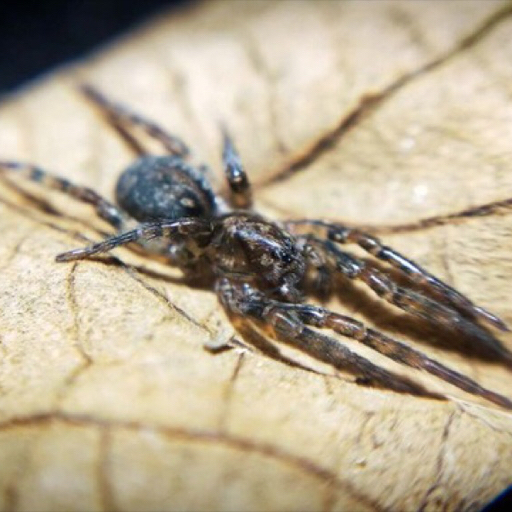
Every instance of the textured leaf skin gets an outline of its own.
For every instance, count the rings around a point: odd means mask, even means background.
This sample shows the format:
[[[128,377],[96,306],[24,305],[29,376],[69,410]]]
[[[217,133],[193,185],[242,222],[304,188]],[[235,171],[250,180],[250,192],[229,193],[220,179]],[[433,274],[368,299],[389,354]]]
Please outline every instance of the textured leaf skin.
[[[362,386],[296,353],[291,355],[318,372],[291,367],[254,351],[232,350],[213,356],[202,345],[222,332],[228,339],[233,330],[212,292],[175,282],[176,272],[125,249],[115,253],[125,265],[102,261],[56,264],[54,255],[100,237],[105,227],[86,206],[13,180],[45,203],[34,201],[2,181],[0,191],[1,266],[0,325],[0,509],[13,510],[477,510],[511,482],[512,414],[444,383],[390,363],[363,348],[359,352],[450,397],[447,401],[430,400]],[[86,81],[180,135],[194,148],[196,160],[209,162],[221,188],[219,119],[229,126],[255,186],[256,208],[272,218],[323,217],[361,224],[400,224],[512,196],[511,155],[512,8],[505,2],[205,2],[159,18],[77,65],[50,74],[0,104],[0,157],[33,162],[111,197],[118,174],[134,156],[77,91],[76,84]],[[512,324],[510,304],[512,213],[452,225],[384,236],[389,243]],[[328,304],[410,344],[494,390],[512,398],[511,372],[439,332],[425,329],[357,287]],[[499,337],[511,349],[511,336]]]

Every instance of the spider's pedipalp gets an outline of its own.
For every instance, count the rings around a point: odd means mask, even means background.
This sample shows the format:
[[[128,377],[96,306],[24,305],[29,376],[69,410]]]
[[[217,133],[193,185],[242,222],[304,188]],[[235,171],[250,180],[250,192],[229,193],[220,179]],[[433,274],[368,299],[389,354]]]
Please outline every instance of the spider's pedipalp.
[[[377,258],[386,262],[405,273],[412,281],[424,286],[438,293],[443,300],[469,318],[486,322],[503,331],[508,331],[507,325],[495,315],[476,305],[462,294],[430,273],[420,266],[384,244],[377,238],[371,235],[343,225],[321,221],[308,220],[288,221],[286,225],[292,228],[299,226],[308,226],[318,235],[338,243],[355,243]]]
[[[314,271],[313,275],[308,271],[308,288],[322,300],[326,300],[330,296],[334,289],[335,283],[332,277],[332,270],[333,264],[329,260],[329,256],[321,244],[317,244],[315,238],[307,235],[301,235],[296,238],[302,246],[306,260],[308,261],[310,269]]]
[[[105,199],[92,189],[87,187],[76,185],[64,178],[57,176],[38,167],[30,164],[11,161],[0,161],[0,173],[15,173],[29,180],[37,183],[49,189],[58,191],[68,195],[80,201],[93,206],[98,216],[117,229],[122,229],[126,221],[126,217],[118,207]]]
[[[99,253],[107,252],[119,246],[134,242],[151,240],[158,237],[175,238],[189,238],[194,241],[200,241],[200,246],[204,245],[204,237],[208,238],[211,234],[212,230],[212,226],[210,222],[204,219],[190,218],[169,221],[157,221],[152,223],[142,224],[136,229],[119,234],[87,247],[73,250],[57,255],[56,261],[63,262],[88,258],[93,255]]]
[[[185,157],[190,153],[188,146],[178,137],[168,133],[162,128],[155,123],[131,111],[124,106],[114,103],[93,87],[87,84],[82,84],[79,88],[82,93],[100,109],[111,123],[118,131],[131,144],[136,144],[140,149],[140,146],[130,134],[129,129],[135,127],[139,128],[149,136],[161,143],[168,152],[176,156]]]

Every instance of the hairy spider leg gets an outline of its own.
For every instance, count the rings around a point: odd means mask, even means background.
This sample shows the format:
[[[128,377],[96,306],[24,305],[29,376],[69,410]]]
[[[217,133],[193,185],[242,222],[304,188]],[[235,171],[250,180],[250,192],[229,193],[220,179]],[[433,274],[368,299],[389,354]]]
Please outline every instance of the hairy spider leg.
[[[252,324],[242,317],[230,313],[229,317],[232,324],[248,343],[250,349],[254,349],[260,353],[274,360],[285,364],[290,367],[297,368],[302,370],[316,373],[316,371],[301,363],[296,361],[282,353],[280,349],[273,343],[269,340],[267,336],[259,332]],[[227,346],[223,344],[217,346],[213,343],[207,342],[204,346],[206,350],[214,353]]]
[[[90,246],[62,253],[56,256],[56,261],[62,262],[90,258],[93,254],[107,252],[119,246],[134,242],[147,241],[161,237],[171,238],[182,237],[190,237],[204,246],[204,237],[208,238],[211,234],[212,230],[212,226],[210,222],[206,220],[197,218],[185,218],[171,221],[164,220],[141,224],[137,228],[108,238]]]
[[[332,241],[322,240],[323,244],[326,250],[336,258],[336,271],[352,280],[359,280],[363,282],[379,296],[391,304],[413,315],[444,326],[449,329],[455,329],[483,343],[488,349],[505,361],[512,364],[512,356],[494,336],[481,327],[462,316],[456,311],[438,302],[412,290],[398,286],[392,279],[376,269],[368,265],[363,261],[339,249]]]
[[[377,258],[386,262],[405,273],[412,281],[438,292],[443,299],[459,311],[470,318],[484,321],[503,331],[509,330],[506,324],[496,316],[483,308],[476,305],[466,297],[459,292],[431,274],[423,268],[391,248],[383,244],[378,238],[358,230],[339,224],[313,220],[298,220],[296,221],[287,221],[286,226],[295,231],[297,226],[310,226],[316,235],[342,244],[349,243],[355,243]]]
[[[284,303],[269,299],[246,285],[240,285],[223,278],[218,286],[222,303],[229,311],[242,317],[249,317],[261,324],[271,326],[272,330],[271,334],[300,348],[312,356],[337,368],[361,375],[372,382],[400,392],[439,397],[406,378],[383,369],[354,353],[335,340],[305,327],[328,328],[343,336],[358,341],[397,362],[426,371],[451,384],[471,394],[482,397],[504,408],[512,409],[512,401],[508,398],[484,388],[474,381],[445,366],[404,344],[366,326],[353,318],[335,313],[321,307],[294,303]]]
[[[122,229],[126,222],[126,218],[122,211],[116,206],[105,199],[93,190],[87,187],[76,185],[66,179],[53,174],[37,166],[25,163],[10,161],[0,161],[0,172],[14,172],[29,180],[37,183],[49,189],[59,191],[72,197],[82,202],[92,205],[95,209],[97,215],[106,221],[117,230]]]
[[[115,128],[138,152],[143,151],[141,146],[129,132],[130,128],[137,127],[144,131],[147,135],[159,141],[169,153],[184,158],[190,153],[188,146],[178,137],[167,132],[157,124],[133,112],[122,105],[112,102],[96,89],[87,84],[82,84],[80,87],[81,92],[100,109]]]
[[[309,328],[305,324],[294,310],[296,305],[300,310],[301,304],[281,303],[269,299],[247,284],[234,282],[225,278],[218,280],[216,288],[221,302],[228,312],[254,322],[275,339],[296,347],[314,358],[330,365],[339,370],[346,371],[358,377],[362,377],[365,382],[399,392],[445,400],[441,395],[430,392],[420,385],[407,378],[384,369],[374,364],[346,347],[337,340]]]
[[[123,123],[118,121],[117,119],[107,115],[107,119],[110,124],[126,143],[131,150],[138,156],[147,156],[151,154],[143,145],[127,128]]]
[[[405,344],[367,327],[362,323],[350,317],[335,313],[320,307],[298,304],[278,304],[279,308],[294,311],[305,324],[320,328],[328,328],[339,334],[356,340],[395,361],[417,369],[424,370],[461,389],[476,396],[480,396],[496,404],[512,410],[512,401],[501,395],[484,388],[471,379],[447,367]]]
[[[244,209],[251,208],[252,204],[252,194],[250,182],[246,173],[242,165],[240,157],[225,127],[221,126],[223,137],[223,164],[226,176],[230,189],[233,206]]]

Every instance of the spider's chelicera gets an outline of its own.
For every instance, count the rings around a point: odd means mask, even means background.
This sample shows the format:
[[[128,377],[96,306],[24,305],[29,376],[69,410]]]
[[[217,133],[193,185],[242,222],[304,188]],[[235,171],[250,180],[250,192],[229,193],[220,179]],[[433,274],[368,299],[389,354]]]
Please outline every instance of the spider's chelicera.
[[[123,137],[140,152],[140,157],[120,175],[116,190],[117,205],[108,201],[91,189],[77,185],[32,165],[8,161],[0,162],[0,171],[14,171],[49,188],[59,190],[93,206],[99,216],[115,228],[117,234],[91,246],[59,254],[56,259],[61,262],[84,259],[134,241],[150,253],[162,255],[188,275],[209,274],[222,304],[231,317],[252,323],[279,340],[292,345],[335,367],[355,374],[365,382],[412,394],[429,395],[428,391],[411,380],[384,369],[348,349],[339,341],[322,333],[318,329],[326,329],[361,342],[395,361],[427,371],[464,390],[512,410],[512,401],[488,389],[403,343],[366,326],[354,319],[304,302],[309,291],[326,291],[337,276],[360,281],[385,300],[406,312],[481,341],[510,362],[511,356],[482,324],[508,330],[502,321],[414,263],[369,234],[341,224],[316,220],[271,221],[253,212],[250,184],[231,139],[224,129],[223,160],[230,196],[225,199],[214,192],[207,178],[205,168],[187,163],[188,148],[180,139],[167,133],[157,125],[110,101],[89,85],[81,89]],[[393,267],[412,283],[422,287],[423,292],[399,285],[392,277],[342,249],[348,243],[357,244],[370,254]],[[133,130],[140,130],[161,143],[169,155],[156,156],[146,153],[133,135]],[[500,202],[444,218],[488,214],[500,207]],[[443,223],[443,218],[437,217],[433,223]]]

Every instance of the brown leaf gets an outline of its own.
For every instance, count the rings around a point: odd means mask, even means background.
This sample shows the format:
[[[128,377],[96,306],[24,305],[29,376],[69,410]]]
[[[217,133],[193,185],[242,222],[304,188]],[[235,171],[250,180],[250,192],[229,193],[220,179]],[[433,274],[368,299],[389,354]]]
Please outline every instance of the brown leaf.
[[[404,374],[451,398],[447,401],[415,397],[355,384],[348,377],[291,353],[315,372],[289,366],[252,350],[230,350],[214,356],[204,351],[203,344],[220,334],[228,338],[234,332],[211,291],[192,288],[172,279],[178,273],[126,250],[117,251],[118,260],[55,264],[55,254],[85,244],[84,236],[97,239],[103,226],[86,207],[38,187],[10,179],[42,200],[37,202],[4,183],[0,191],[2,293],[0,297],[0,475],[2,508],[8,510],[477,510],[511,481],[512,414],[439,380],[406,369],[340,338],[371,360]],[[512,196],[511,141],[512,13],[509,2],[205,2],[158,19],[80,64],[53,73],[0,105],[0,158],[33,162],[111,197],[117,175],[134,156],[75,89],[83,80],[179,134],[194,148],[197,160],[210,162],[221,185],[219,120],[232,131],[256,188],[257,209],[274,218],[325,217],[360,224],[401,224]],[[512,215],[505,213],[445,226],[384,236],[386,241],[512,324],[510,301]],[[433,333],[357,288],[330,305],[410,344],[495,391],[512,398],[511,371]],[[499,337],[510,348],[511,336]]]

